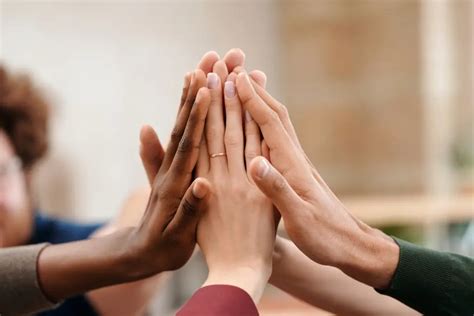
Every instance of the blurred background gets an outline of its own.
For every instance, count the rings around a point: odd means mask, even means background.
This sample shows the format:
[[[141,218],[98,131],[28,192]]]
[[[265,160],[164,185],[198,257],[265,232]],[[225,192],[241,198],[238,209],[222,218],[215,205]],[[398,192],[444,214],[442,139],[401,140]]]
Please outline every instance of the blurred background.
[[[83,221],[107,220],[116,215],[129,195],[147,184],[138,155],[138,135],[140,127],[146,123],[155,127],[163,141],[167,139],[175,119],[184,74],[194,68],[204,52],[215,49],[221,56],[232,47],[241,47],[247,55],[247,68],[264,70],[269,78],[268,90],[287,106],[305,150],[328,184],[357,217],[394,235],[435,248],[474,255],[474,24],[474,0],[416,0],[176,1],[27,1],[0,0],[0,60],[12,70],[29,73],[48,95],[53,106],[52,149],[37,170],[35,192],[39,205],[51,214]],[[206,276],[205,264],[197,257],[169,282],[168,289],[159,294],[150,310],[153,315],[166,314],[191,294]],[[325,314],[270,288],[261,303],[263,315]]]

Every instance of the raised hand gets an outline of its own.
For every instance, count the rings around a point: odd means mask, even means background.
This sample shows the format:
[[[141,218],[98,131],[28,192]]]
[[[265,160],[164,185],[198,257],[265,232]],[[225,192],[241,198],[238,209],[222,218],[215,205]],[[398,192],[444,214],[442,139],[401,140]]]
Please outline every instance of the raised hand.
[[[275,221],[272,204],[258,189],[248,176],[244,154],[261,155],[261,141],[257,125],[250,129],[246,121],[244,142],[243,114],[240,101],[235,92],[235,74],[229,76],[223,86],[220,78],[226,75],[225,71],[218,74],[222,70],[217,62],[213,73],[208,74],[208,88],[210,89],[211,103],[206,124],[206,136],[202,143],[197,171],[197,175],[207,179],[211,184],[212,189],[208,199],[209,210],[202,217],[198,225],[198,241],[209,268],[208,278],[204,285],[225,284],[237,286],[245,290],[255,301],[259,300],[271,273],[272,254],[275,237]]]
[[[319,263],[338,267],[347,274],[374,287],[383,287],[388,285],[398,261],[398,247],[393,240],[379,231],[368,226],[352,216],[332,192],[306,157],[299,143],[285,107],[274,99],[262,88],[255,84],[245,72],[240,72],[236,83],[238,94],[245,108],[261,129],[268,151],[268,157],[271,163],[263,157],[258,157],[252,161],[249,169],[252,178],[258,186],[275,204],[283,217],[287,233],[295,243],[308,257]]]

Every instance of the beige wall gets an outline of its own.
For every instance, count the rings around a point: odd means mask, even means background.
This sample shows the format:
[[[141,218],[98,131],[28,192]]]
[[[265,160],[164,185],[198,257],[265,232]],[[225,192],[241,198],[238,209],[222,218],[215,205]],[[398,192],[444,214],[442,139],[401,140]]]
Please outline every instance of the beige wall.
[[[141,124],[150,123],[156,127],[163,140],[167,139],[173,123],[184,74],[195,66],[201,55],[212,48],[222,54],[232,47],[241,47],[247,52],[249,68],[257,66],[268,73],[270,90],[276,91],[279,75],[276,18],[276,9],[273,1],[108,1],[104,2],[86,1],[54,1],[30,2],[3,0],[1,4],[0,56],[11,68],[29,70],[51,95],[55,105],[52,139],[53,145],[50,156],[41,169],[38,184],[38,196],[42,206],[53,212],[90,219],[110,217],[131,189],[146,182],[138,157],[138,134]]]

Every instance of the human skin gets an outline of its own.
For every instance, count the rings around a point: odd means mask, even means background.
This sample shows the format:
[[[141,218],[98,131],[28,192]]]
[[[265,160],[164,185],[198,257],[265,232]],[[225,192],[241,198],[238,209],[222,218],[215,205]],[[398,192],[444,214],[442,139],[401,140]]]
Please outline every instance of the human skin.
[[[295,296],[313,305],[338,314],[359,315],[419,315],[416,312],[394,299],[376,293],[373,288],[351,278],[339,270],[332,267],[322,265],[314,262],[304,254],[290,241],[277,237],[273,254],[273,265],[270,283]],[[148,175],[152,178],[154,174],[153,168],[146,167],[156,165],[152,160],[156,153],[163,150],[158,143],[153,144],[150,140],[157,137],[151,134],[147,142],[142,142],[141,157]],[[254,83],[265,89],[266,81],[266,76],[263,72],[256,70],[248,73]],[[263,141],[262,152],[258,149],[251,151],[246,151],[247,161],[251,160],[261,152],[268,158],[268,148]],[[215,73],[218,73],[220,78],[225,78],[228,72],[219,64],[215,69]],[[234,67],[229,71],[242,72],[242,67]],[[230,75],[231,79],[235,80],[236,74]],[[361,297],[368,298],[368,300],[360,300]],[[284,127],[292,128],[291,124]],[[291,129],[288,133],[295,133]]]
[[[259,126],[268,149],[268,159],[259,156],[253,160],[249,169],[252,178],[258,186],[272,201],[281,213],[288,235],[299,249],[315,262],[336,267],[351,277],[376,288],[388,287],[398,263],[399,255],[399,247],[391,238],[354,217],[332,192],[306,156],[297,138],[285,107],[269,95],[263,88],[252,82],[248,74],[243,71],[237,77],[236,84],[237,90],[244,107]]]
[[[44,292],[50,300],[57,301],[96,288],[143,279],[164,271],[174,270],[185,264],[194,250],[197,223],[201,213],[206,209],[206,196],[209,190],[209,184],[203,179],[193,179],[192,172],[198,157],[198,149],[187,145],[191,142],[200,141],[204,128],[202,121],[206,116],[210,100],[209,92],[205,87],[206,79],[202,70],[195,70],[192,75],[189,88],[183,101],[170,144],[154,181],[147,208],[140,223],[137,227],[122,229],[107,236],[66,244],[48,246],[41,253],[38,260],[38,268],[39,280]]]

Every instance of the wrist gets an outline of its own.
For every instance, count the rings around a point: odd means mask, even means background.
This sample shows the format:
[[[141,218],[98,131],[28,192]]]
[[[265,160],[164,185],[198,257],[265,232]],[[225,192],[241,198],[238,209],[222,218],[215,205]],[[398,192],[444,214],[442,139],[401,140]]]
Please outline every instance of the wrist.
[[[216,285],[230,285],[238,287],[244,290],[251,296],[253,301],[257,304],[262,296],[272,270],[271,263],[270,265],[262,263],[260,264],[252,263],[254,264],[236,264],[210,265],[209,270],[208,277],[203,286]]]
[[[149,277],[164,271],[164,269],[160,267],[159,262],[160,261],[159,257],[155,252],[155,250],[149,247],[150,242],[147,242],[137,228],[131,228],[119,232],[123,235],[121,237],[117,232],[116,241],[121,247],[122,251],[118,256],[119,266],[123,273],[129,281],[135,281]]]
[[[352,250],[348,256],[336,265],[340,269],[348,275],[370,286],[381,289],[388,287],[398,264],[399,256],[399,247],[394,240],[379,230],[372,228],[368,226],[364,226],[354,239],[351,246]]]

